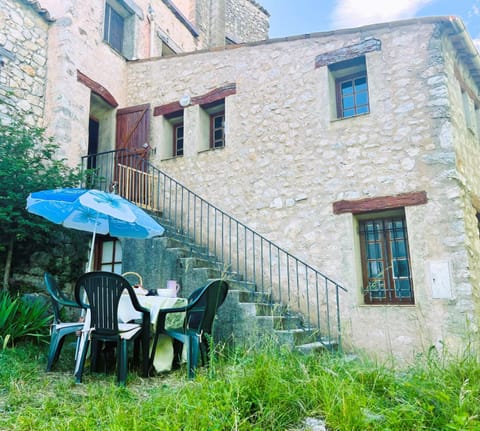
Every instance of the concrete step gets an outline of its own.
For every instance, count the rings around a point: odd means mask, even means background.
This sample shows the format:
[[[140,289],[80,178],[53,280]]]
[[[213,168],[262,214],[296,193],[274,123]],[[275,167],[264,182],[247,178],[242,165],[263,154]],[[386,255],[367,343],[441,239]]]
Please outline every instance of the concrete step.
[[[332,340],[325,340],[308,343],[295,346],[296,349],[302,353],[306,354],[321,353],[332,351],[336,351],[338,348],[338,344]]]
[[[193,272],[198,276],[203,277],[206,279],[216,279],[221,278],[222,274],[220,270],[212,268],[193,268]]]
[[[318,335],[316,331],[299,328],[296,329],[278,330],[275,333],[278,339],[280,345],[287,345],[293,347],[300,345],[312,343],[316,341]]]
[[[270,320],[272,323],[272,329],[277,331],[288,330],[292,330],[299,329],[301,324],[301,320],[297,317],[291,317],[280,315],[276,316],[256,316],[257,319],[264,320]]]

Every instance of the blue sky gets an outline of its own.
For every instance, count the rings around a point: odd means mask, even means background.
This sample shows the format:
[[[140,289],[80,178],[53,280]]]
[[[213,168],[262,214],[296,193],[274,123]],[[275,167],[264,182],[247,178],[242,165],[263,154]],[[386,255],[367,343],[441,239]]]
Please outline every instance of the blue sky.
[[[480,0],[257,0],[270,14],[270,30],[269,37],[273,38],[332,30],[342,28],[356,27],[373,23],[384,22],[423,16],[447,16],[452,15],[461,17],[478,48],[480,44]]]

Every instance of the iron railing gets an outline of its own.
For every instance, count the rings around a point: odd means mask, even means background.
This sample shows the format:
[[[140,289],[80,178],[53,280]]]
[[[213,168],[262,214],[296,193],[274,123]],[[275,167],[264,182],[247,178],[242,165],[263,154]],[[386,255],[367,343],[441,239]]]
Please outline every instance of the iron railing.
[[[287,312],[300,313],[304,318],[304,327],[311,329],[318,329],[319,338],[335,342],[340,346],[341,334],[339,301],[340,291],[347,291],[344,287],[303,261],[297,258],[233,217],[211,204],[165,173],[153,166],[150,162],[124,150],[115,150],[82,157],[82,167],[89,170],[85,174],[86,187],[112,191],[119,194],[156,215],[170,234],[182,238],[190,243],[192,249],[213,261],[230,276],[245,281],[247,286],[251,286],[251,292],[262,292],[275,303],[279,303],[286,307]]]

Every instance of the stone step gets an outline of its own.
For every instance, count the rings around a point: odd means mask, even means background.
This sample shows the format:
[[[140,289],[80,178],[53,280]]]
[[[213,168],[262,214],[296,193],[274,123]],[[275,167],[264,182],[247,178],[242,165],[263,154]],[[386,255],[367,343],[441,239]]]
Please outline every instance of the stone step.
[[[180,259],[182,267],[186,270],[190,269],[191,268],[211,268],[220,269],[216,263],[200,257],[191,256],[181,257]]]
[[[338,348],[338,344],[330,340],[322,340],[295,346],[296,349],[302,353],[307,354],[318,353],[322,353],[332,351],[336,351]]]
[[[197,276],[200,276],[205,278],[206,279],[216,279],[221,278],[222,274],[220,270],[212,268],[193,268],[193,272],[197,274]]]
[[[239,280],[235,278],[230,278],[227,274],[226,280],[229,285],[229,290],[235,290],[247,292],[255,292],[255,284],[250,282]]]
[[[276,316],[256,316],[257,319],[267,320],[269,319],[272,323],[272,329],[277,330],[275,331],[282,330],[291,330],[300,328],[301,323],[301,319],[297,317],[292,317],[280,315]]]
[[[278,339],[280,345],[287,345],[293,347],[300,345],[311,343],[317,341],[317,331],[310,330],[299,328],[296,329],[278,330],[275,333]]]

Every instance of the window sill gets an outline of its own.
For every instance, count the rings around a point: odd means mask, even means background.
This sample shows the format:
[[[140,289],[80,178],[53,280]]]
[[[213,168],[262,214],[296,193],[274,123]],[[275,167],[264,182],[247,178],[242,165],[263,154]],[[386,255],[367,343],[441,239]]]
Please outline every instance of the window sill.
[[[370,115],[372,113],[368,112],[366,113],[359,114],[352,116],[348,117],[336,118],[330,120],[331,123],[335,122],[347,120],[356,118]]]
[[[221,147],[218,147],[210,148],[202,150],[199,150],[198,153],[202,153],[214,151],[220,150],[224,150],[225,148],[225,146]]]
[[[164,161],[166,161],[173,160],[185,157],[182,155],[176,155],[178,156],[171,155],[173,156],[168,156],[164,158],[161,158],[162,163]]]
[[[368,304],[363,303],[358,306],[362,308],[373,307],[385,307],[392,308],[396,307],[405,308],[407,307],[412,308],[416,307],[416,304],[405,304],[397,303],[399,304],[389,303],[388,303]]]

